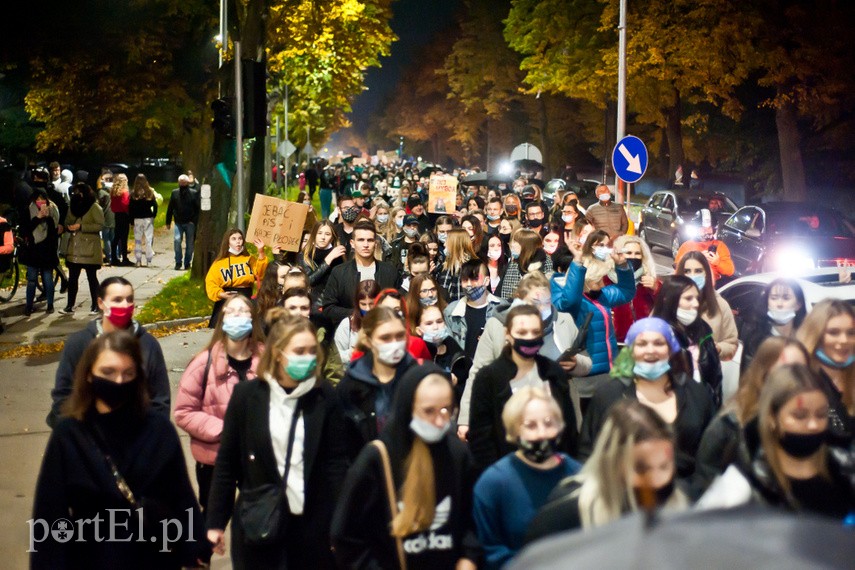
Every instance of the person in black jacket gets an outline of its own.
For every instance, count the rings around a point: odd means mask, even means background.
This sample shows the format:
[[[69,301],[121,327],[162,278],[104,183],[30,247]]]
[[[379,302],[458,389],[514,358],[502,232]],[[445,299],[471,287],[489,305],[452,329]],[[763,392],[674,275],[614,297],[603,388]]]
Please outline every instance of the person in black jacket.
[[[345,437],[349,442],[348,446],[353,457],[370,441],[378,436],[387,422],[392,409],[391,405],[400,380],[404,373],[417,362],[407,351],[408,337],[403,316],[389,307],[376,306],[362,318],[360,335],[356,348],[365,353],[351,363],[338,387],[338,394],[343,405],[347,426]]]
[[[712,395],[717,409],[722,403],[722,375],[721,361],[713,337],[713,330],[699,314],[700,300],[700,291],[693,279],[680,275],[673,275],[663,280],[663,284],[655,300],[651,315],[668,322],[680,344],[684,357],[692,366],[687,370],[690,376],[707,387]]]
[[[85,329],[69,336],[65,343],[55,378],[55,385],[51,393],[52,407],[46,419],[47,425],[54,427],[59,417],[62,404],[70,395],[72,391],[74,371],[86,348],[92,340],[105,333],[120,330],[127,330],[137,338],[141,347],[145,377],[149,391],[152,411],[163,415],[168,418],[170,413],[170,384],[162,350],[157,340],[133,319],[134,301],[134,290],[130,282],[121,277],[114,276],[106,279],[100,283],[97,303],[103,314],[101,318],[90,322]]]
[[[715,408],[709,391],[685,372],[687,366],[680,350],[680,344],[669,324],[660,318],[651,317],[638,320],[631,326],[626,337],[627,346],[618,357],[610,373],[613,378],[596,390],[583,421],[580,439],[580,457],[586,459],[590,456],[594,443],[606,420],[610,408],[617,402],[623,400],[635,400],[654,409],[675,431],[677,472],[679,477],[688,478],[695,472],[695,456],[703,433],[715,413]]]
[[[338,243],[338,239],[334,225],[329,220],[323,220],[314,225],[305,248],[298,259],[299,267],[308,275],[313,301],[319,301],[329,280],[331,271],[345,261],[346,247]]]
[[[481,472],[502,457],[516,450],[507,440],[501,415],[505,405],[515,390],[523,386],[548,387],[549,392],[558,403],[563,415],[565,426],[560,436],[559,450],[575,457],[578,450],[578,437],[575,408],[572,401],[566,372],[554,361],[537,354],[543,343],[543,324],[539,309],[531,305],[520,305],[509,310],[506,319],[506,338],[508,345],[497,360],[478,371],[473,384],[468,438],[472,453]]]
[[[27,266],[26,279],[27,277],[25,315],[30,316],[34,309],[36,285],[41,276],[47,300],[47,313],[53,313],[54,295],[53,269],[59,262],[57,253],[58,239],[57,229],[60,219],[60,214],[55,203],[51,202],[43,190],[36,188],[31,194],[26,217],[22,223],[24,239],[24,244],[20,252],[20,262]]]
[[[793,279],[774,279],[766,286],[760,299],[750,308],[748,314],[740,314],[737,319],[740,341],[744,344],[740,366],[741,373],[745,372],[755,356],[761,343],[770,336],[793,337],[806,316],[806,306],[802,289]]]
[[[202,516],[190,482],[180,441],[168,417],[150,410],[140,345],[134,335],[126,331],[113,331],[99,336],[85,349],[75,376],[73,391],[47,444],[35,492],[33,519],[67,533],[46,533],[44,539],[31,549],[31,569],[76,568],[165,568],[196,567],[210,558],[211,548],[205,539]]]
[[[398,281],[398,272],[392,264],[374,259],[374,253],[376,238],[376,229],[371,221],[360,221],[354,227],[350,243],[354,252],[354,259],[341,264],[332,270],[322,297],[322,310],[327,318],[334,324],[349,317],[353,308],[353,295],[359,281],[374,279],[382,289],[395,288]]]
[[[225,547],[224,529],[232,517],[231,557],[235,568],[334,568],[329,539],[330,520],[347,470],[347,454],[344,446],[342,412],[332,386],[319,376],[318,359],[319,347],[313,325],[305,318],[287,315],[272,325],[258,369],[259,378],[237,384],[226,411],[218,455],[216,460],[206,516],[208,537],[218,554],[223,554]],[[270,506],[277,507],[270,526],[254,527],[249,515]],[[255,500],[260,494],[269,498],[261,501]],[[261,540],[265,531],[270,533],[266,541]],[[235,505],[235,489],[241,493]],[[269,497],[261,491],[273,490]]]
[[[190,189],[190,178],[183,174],[178,178],[179,188],[173,190],[168,204],[165,224],[168,230],[173,220],[175,221],[174,239],[175,269],[179,271],[182,267],[182,236],[185,240],[185,249],[183,257],[183,269],[189,269],[193,257],[195,240],[195,231],[201,209],[200,194]]]
[[[377,443],[364,447],[349,473],[333,518],[331,534],[337,561],[340,568],[389,568],[474,570],[481,559],[481,550],[476,536],[472,512],[472,492],[475,480],[475,470],[471,455],[464,444],[450,432],[453,407],[453,390],[449,378],[432,362],[410,368],[399,382],[390,417]],[[387,484],[380,447],[388,453],[392,481]],[[397,516],[390,512],[389,486],[394,494]]]

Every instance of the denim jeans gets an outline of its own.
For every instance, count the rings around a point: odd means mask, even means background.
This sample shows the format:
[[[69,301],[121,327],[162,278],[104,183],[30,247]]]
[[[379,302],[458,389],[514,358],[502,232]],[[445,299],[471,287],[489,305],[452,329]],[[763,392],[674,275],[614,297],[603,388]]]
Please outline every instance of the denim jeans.
[[[190,266],[194,252],[195,230],[195,225],[191,223],[182,224],[174,223],[174,241],[175,263],[176,267],[182,265],[182,234],[184,237],[186,246],[183,258],[183,265],[186,269]]]
[[[108,262],[112,262],[112,244],[115,238],[115,227],[103,227],[101,231],[101,236],[103,244],[103,251],[104,257]]]
[[[27,279],[26,294],[26,309],[32,312],[35,299],[35,294],[37,282],[40,274],[41,274],[44,290],[47,300],[47,308],[52,309],[54,305],[54,294],[53,271],[51,268],[42,268],[27,266],[27,270],[26,275]]]

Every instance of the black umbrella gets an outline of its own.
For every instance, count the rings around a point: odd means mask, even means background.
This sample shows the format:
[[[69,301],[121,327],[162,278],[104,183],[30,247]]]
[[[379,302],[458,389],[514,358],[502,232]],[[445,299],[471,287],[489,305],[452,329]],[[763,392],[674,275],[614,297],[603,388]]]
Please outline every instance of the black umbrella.
[[[688,569],[701,568],[705,570],[758,569],[778,570],[785,569],[852,568],[855,560],[855,537],[852,530],[842,527],[840,522],[807,515],[798,515],[756,506],[735,509],[687,512],[664,517],[652,526],[646,524],[645,514],[637,513],[615,522],[589,531],[564,533],[538,541],[522,551],[509,568],[513,570],[532,569],[602,568],[639,569]]]
[[[510,188],[512,183],[510,177],[499,173],[481,172],[477,172],[464,177],[460,181],[461,186],[479,186],[496,187],[500,184],[505,184]]]
[[[441,166],[433,164],[428,164],[420,170],[419,175],[421,177],[426,177],[430,176],[433,172],[441,172],[444,170]]]
[[[541,163],[535,160],[529,159],[520,159],[512,162],[513,168],[521,172],[526,172],[530,173],[539,172],[543,172],[545,168]]]
[[[539,187],[542,191],[543,190],[545,186],[545,182],[542,180],[534,178],[529,178],[531,179],[527,179],[528,184],[534,185]]]

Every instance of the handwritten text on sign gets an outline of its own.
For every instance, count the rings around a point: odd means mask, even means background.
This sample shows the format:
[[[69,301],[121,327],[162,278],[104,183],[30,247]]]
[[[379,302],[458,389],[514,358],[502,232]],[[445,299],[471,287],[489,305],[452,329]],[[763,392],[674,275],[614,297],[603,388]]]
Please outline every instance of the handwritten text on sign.
[[[256,194],[247,233],[247,241],[251,242],[257,239],[264,241],[265,245],[285,251],[296,251],[300,250],[303,229],[309,209],[308,205],[283,200],[279,198]]]
[[[455,211],[456,207],[456,200],[458,181],[456,177],[449,175],[436,174],[430,177],[428,199],[428,212],[433,213],[451,213]]]

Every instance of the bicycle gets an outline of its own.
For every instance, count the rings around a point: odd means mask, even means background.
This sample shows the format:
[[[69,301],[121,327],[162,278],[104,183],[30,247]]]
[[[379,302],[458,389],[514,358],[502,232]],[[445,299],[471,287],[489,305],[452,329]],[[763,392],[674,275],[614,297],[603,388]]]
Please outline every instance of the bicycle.
[[[18,248],[20,241],[17,235],[17,228],[13,229],[14,245],[12,254],[0,255],[0,302],[9,302],[15,294],[18,288],[20,280],[20,270],[18,262]]]

